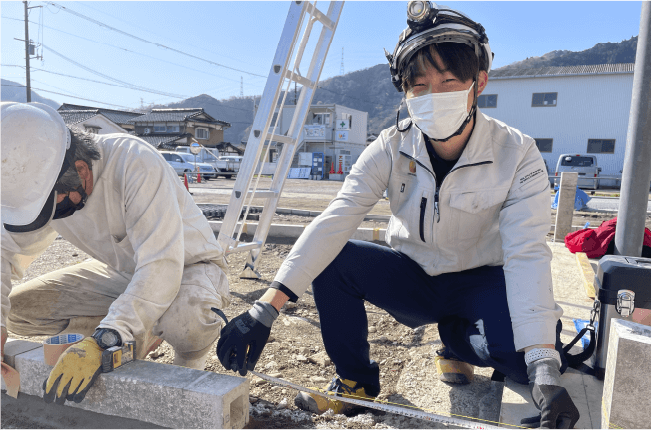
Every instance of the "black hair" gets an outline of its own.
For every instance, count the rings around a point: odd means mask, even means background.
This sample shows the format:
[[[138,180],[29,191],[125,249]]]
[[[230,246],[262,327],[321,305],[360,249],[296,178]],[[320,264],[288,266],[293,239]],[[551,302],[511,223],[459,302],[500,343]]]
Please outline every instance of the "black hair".
[[[486,61],[484,60],[485,54],[482,48],[480,51],[481,61],[477,57],[473,47],[469,45],[461,43],[449,43],[430,44],[418,50],[412,57],[402,73],[402,85],[405,92],[413,86],[416,79],[424,74],[427,65],[430,65],[440,72],[442,71],[435,62],[433,57],[436,52],[438,54],[444,66],[458,79],[463,82],[474,79],[480,69],[486,72]]]
[[[101,156],[92,134],[74,127],[69,127],[71,138],[71,145],[76,145],[76,149],[73,155],[71,165],[55,184],[55,188],[59,193],[63,193],[73,191],[83,185],[74,164],[78,160],[84,161],[92,172],[92,161],[100,160]]]

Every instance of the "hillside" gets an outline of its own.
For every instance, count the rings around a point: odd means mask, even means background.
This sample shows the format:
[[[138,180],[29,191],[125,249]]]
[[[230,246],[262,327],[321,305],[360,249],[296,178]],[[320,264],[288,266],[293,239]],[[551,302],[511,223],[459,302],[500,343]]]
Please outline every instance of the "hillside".
[[[539,57],[530,57],[524,60],[512,63],[498,69],[511,69],[534,68],[550,66],[566,66],[607,64],[630,63],[635,62],[637,43],[638,36],[635,36],[630,39],[617,43],[600,43],[591,48],[582,51],[576,52],[564,50],[556,50],[545,54]]]
[[[22,84],[3,79],[1,81],[1,89],[0,100],[3,102],[13,101],[18,102],[26,102],[26,93],[25,86]],[[34,102],[38,102],[46,104],[57,110],[60,106],[59,102],[40,96],[36,91],[31,91],[31,100]]]

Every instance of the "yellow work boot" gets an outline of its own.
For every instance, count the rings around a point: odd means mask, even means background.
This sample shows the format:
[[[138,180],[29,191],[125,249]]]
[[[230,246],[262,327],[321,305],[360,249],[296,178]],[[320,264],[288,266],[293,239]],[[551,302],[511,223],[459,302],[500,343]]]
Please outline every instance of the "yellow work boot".
[[[462,361],[455,357],[447,347],[436,351],[437,355],[435,358],[437,372],[441,381],[449,383],[460,384],[468,384],[473,380],[474,374],[474,366]]]
[[[305,392],[299,392],[295,399],[295,405],[300,409],[308,411],[317,414],[325,413],[328,409],[332,409],[335,414],[346,414],[356,409],[363,407],[342,401],[334,400],[314,394]],[[373,401],[375,397],[366,394],[365,389],[355,381],[335,377],[324,389],[328,394],[351,398],[360,400]]]

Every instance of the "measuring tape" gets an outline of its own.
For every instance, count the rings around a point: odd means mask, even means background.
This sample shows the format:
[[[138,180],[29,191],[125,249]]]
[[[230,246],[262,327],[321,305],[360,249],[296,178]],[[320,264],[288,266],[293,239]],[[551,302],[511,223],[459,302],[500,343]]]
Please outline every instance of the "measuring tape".
[[[444,424],[447,425],[453,425],[473,429],[498,429],[501,427],[483,424],[461,419],[439,415],[416,409],[410,409],[407,407],[396,406],[380,403],[332,395],[318,390],[308,388],[254,371],[250,372],[263,379],[278,385],[291,388],[329,398],[329,399],[353,404],[382,411]]]

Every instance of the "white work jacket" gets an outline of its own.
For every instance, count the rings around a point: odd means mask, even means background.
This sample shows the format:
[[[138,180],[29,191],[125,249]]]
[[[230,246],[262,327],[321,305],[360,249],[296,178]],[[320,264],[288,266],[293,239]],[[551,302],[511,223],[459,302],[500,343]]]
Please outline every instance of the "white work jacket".
[[[11,289],[11,279],[21,279],[27,266],[50,245],[59,234],[65,239],[94,258],[121,272],[133,276],[125,292],[114,301],[100,326],[116,329],[125,341],[150,329],[168,308],[178,293],[184,266],[200,262],[212,261],[227,270],[222,250],[205,218],[173,169],[156,149],[142,140],[126,134],[109,134],[95,137],[102,158],[92,164],[93,189],[84,207],[68,217],[52,221],[38,231],[27,233],[9,233],[2,227],[2,323],[4,327],[10,308],[8,296]],[[187,312],[199,312],[189,308]]]
[[[535,344],[555,344],[556,323],[563,310],[554,302],[550,262],[552,254],[546,242],[551,218],[549,183],[544,162],[532,138],[478,111],[473,132],[457,163],[445,178],[438,190],[422,132],[413,126],[407,132],[398,132],[395,126],[385,130],[362,154],[351,170],[337,196],[323,213],[306,228],[274,278],[300,297],[310,284],[334,259],[387,188],[392,213],[386,234],[387,242],[392,248],[405,254],[415,261],[431,276],[489,265],[503,265],[516,350]],[[401,123],[401,129],[407,124],[406,120]]]

